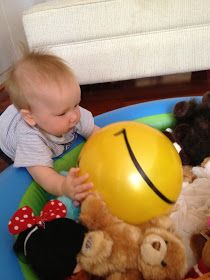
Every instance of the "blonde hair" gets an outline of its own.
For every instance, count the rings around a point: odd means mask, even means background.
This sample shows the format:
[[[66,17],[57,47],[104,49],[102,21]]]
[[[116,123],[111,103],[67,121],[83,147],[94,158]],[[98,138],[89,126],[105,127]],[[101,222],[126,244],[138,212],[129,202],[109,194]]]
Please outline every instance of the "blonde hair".
[[[9,73],[8,78],[4,83],[6,91],[9,93],[11,101],[18,109],[30,109],[30,96],[37,93],[37,85],[41,83],[55,82],[59,83],[62,79],[66,77],[70,77],[74,78],[74,75],[72,71],[60,57],[41,51],[33,51],[26,54],[14,65],[12,69]]]

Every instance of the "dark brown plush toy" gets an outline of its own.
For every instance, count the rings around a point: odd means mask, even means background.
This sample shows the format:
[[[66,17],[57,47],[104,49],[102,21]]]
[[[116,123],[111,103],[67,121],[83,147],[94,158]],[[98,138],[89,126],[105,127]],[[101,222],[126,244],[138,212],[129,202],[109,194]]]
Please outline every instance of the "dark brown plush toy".
[[[200,279],[199,276],[201,276],[205,277],[205,275],[210,273],[210,226],[208,229],[204,230],[199,233],[193,234],[191,238],[191,247],[198,261],[198,262],[188,273],[186,277],[187,280],[190,276],[190,278],[195,279]],[[210,278],[206,278],[206,279],[210,279]]]
[[[210,90],[204,94],[201,102],[196,101],[194,98],[189,101],[183,101],[176,103],[173,112],[174,116],[176,120],[176,124],[171,134],[165,134],[174,142],[178,143],[182,150],[179,153],[182,160],[183,165],[189,165],[194,166],[198,165],[208,156],[210,156],[210,94]]]

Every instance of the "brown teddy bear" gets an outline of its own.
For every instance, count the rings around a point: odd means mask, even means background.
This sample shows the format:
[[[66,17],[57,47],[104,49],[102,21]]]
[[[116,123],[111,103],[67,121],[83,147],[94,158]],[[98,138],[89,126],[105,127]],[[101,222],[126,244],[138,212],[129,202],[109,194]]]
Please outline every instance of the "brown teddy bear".
[[[138,267],[142,274],[144,279],[154,280],[167,279],[175,280],[182,279],[184,275],[186,267],[186,256],[184,252],[185,250],[183,245],[181,241],[171,232],[161,227],[156,227],[152,228],[148,228],[144,233],[142,242],[140,245],[140,253],[138,256]]]
[[[131,225],[126,223],[112,215],[101,198],[96,195],[89,195],[83,203],[81,208],[80,221],[93,233],[89,232],[84,242],[81,250],[78,256],[78,261],[85,270],[92,274],[104,277],[109,280],[135,280],[139,279],[150,280],[175,280],[182,279],[185,273],[186,261],[186,257],[184,247],[180,239],[175,234],[169,217],[160,217],[138,226]]]
[[[80,216],[80,220],[92,233],[91,239],[89,231],[88,239],[84,241],[82,249],[79,255],[78,260],[84,269],[92,274],[99,276],[103,276],[109,279],[140,279],[140,274],[137,269],[138,249],[138,242],[141,235],[141,231],[138,227],[126,224],[114,216],[112,216],[105,204],[99,196],[93,195],[89,195],[87,199],[82,203]],[[119,272],[124,276],[120,278]],[[89,250],[91,246],[92,250]]]

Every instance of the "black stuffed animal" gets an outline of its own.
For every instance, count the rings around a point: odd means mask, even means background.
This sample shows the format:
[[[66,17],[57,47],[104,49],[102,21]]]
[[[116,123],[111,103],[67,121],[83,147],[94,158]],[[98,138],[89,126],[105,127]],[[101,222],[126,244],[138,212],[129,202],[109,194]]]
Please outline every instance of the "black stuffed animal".
[[[194,98],[189,101],[182,101],[177,103],[174,108],[173,113],[176,120],[176,124],[171,134],[166,134],[173,142],[177,142],[181,147],[180,156],[182,160],[183,165],[190,165],[194,166],[199,165],[206,157],[210,156],[210,90],[204,94],[201,102],[197,102]]]

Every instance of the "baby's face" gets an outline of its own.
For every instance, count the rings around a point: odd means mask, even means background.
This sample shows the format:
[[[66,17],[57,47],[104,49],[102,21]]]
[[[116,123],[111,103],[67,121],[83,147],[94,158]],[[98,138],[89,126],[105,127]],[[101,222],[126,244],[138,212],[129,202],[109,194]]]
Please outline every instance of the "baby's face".
[[[69,77],[64,79],[59,83],[53,83],[43,86],[43,92],[39,96],[37,100],[33,102],[31,110],[32,116],[37,126],[46,132],[52,135],[57,136],[61,136],[66,133],[76,125],[80,120],[80,111],[79,106],[81,95],[80,87],[75,78]]]

